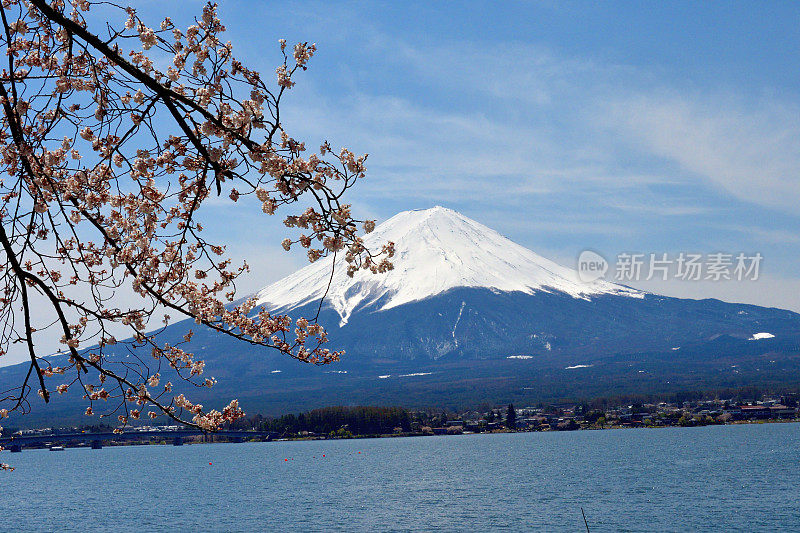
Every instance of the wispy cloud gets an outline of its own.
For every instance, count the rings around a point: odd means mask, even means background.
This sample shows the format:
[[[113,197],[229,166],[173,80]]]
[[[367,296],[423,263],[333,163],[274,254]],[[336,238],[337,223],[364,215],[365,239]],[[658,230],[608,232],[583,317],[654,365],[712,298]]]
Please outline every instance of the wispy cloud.
[[[609,129],[639,149],[674,162],[690,172],[717,185],[736,198],[769,207],[795,211],[800,192],[800,105],[772,98],[749,101],[724,94],[705,95],[670,93],[632,95],[623,99],[611,100],[605,114]]]
[[[448,190],[457,198],[477,193],[491,197],[503,194],[562,194],[584,186],[631,190],[655,182],[718,188],[723,195],[773,208],[789,210],[800,193],[800,109],[791,103],[765,97],[757,101],[733,97],[725,87],[699,94],[658,79],[657,75],[639,68],[560,56],[542,47],[512,42],[482,48],[468,43],[451,43],[441,46],[413,46],[384,35],[373,36],[373,47],[390,63],[419,77],[419,85],[434,94],[428,99],[360,93],[337,99],[310,93],[292,113],[312,133],[351,140],[369,147],[380,174],[373,190],[376,194],[394,192],[420,198],[435,197]],[[615,198],[615,205],[642,200],[633,195]],[[446,106],[437,105],[442,92],[453,94]],[[689,205],[683,208],[692,212],[701,208]]]

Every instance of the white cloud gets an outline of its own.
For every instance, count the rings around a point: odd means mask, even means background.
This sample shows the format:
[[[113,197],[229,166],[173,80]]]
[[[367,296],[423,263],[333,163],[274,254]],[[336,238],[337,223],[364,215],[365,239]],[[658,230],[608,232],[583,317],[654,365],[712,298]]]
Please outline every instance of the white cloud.
[[[422,75],[421,84],[456,92],[473,113],[481,109],[489,121],[496,123],[492,129],[476,123],[507,149],[496,152],[497,175],[514,170],[528,181],[537,179],[546,183],[554,168],[561,169],[568,180],[594,182],[602,176],[614,177],[605,186],[614,186],[613,181],[640,184],[638,169],[643,159],[657,157],[667,162],[656,166],[659,180],[685,182],[689,178],[699,179],[740,200],[780,210],[793,210],[800,193],[800,108],[796,102],[765,93],[758,96],[738,95],[726,87],[686,88],[679,79],[661,80],[658,72],[590,59],[563,56],[538,45],[506,43],[478,47],[468,43],[451,43],[427,48],[389,41],[386,37],[374,39],[387,50],[395,50],[395,61]],[[469,157],[462,159],[474,173],[486,169]],[[459,152],[476,154],[468,140]],[[475,129],[461,130],[469,137]],[[529,144],[521,144],[519,139],[529,139]],[[526,166],[534,172],[519,172]]]
[[[685,169],[717,185],[738,199],[774,208],[794,211],[800,194],[800,105],[774,100],[750,102],[723,94],[703,95],[656,93],[641,94],[610,102],[605,116],[610,130],[624,137],[626,141],[642,150],[675,162]]]
[[[654,203],[640,193],[650,183],[673,184],[673,194],[688,186],[717,188],[717,195],[771,208],[792,209],[800,193],[800,110],[796,104],[764,96],[759,99],[732,96],[725,87],[709,88],[700,92],[682,88],[676,80],[659,81],[656,73],[619,64],[562,56],[542,47],[513,42],[481,47],[465,43],[414,46],[375,34],[372,46],[387,62],[418,77],[416,90],[409,95],[358,92],[324,97],[306,87],[287,100],[290,129],[315,138],[346,139],[352,148],[372,151],[370,183],[364,193],[375,196],[393,194],[422,199],[451,198],[457,200],[555,194],[586,195],[584,187],[596,188],[596,200],[605,204],[609,190],[614,190],[613,206],[649,209]],[[694,213],[703,208],[687,194],[681,196],[682,207],[672,209],[674,215]],[[453,99],[441,106],[440,98],[449,93]]]

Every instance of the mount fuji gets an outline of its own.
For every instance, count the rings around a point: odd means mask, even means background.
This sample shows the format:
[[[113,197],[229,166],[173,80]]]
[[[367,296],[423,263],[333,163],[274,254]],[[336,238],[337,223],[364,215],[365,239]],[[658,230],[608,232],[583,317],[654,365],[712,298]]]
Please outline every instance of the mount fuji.
[[[346,348],[351,360],[413,360],[521,358],[557,354],[600,356],[647,351],[678,351],[673,348],[712,341],[724,336],[743,341],[764,332],[785,338],[800,333],[800,315],[787,311],[708,300],[693,300],[664,297],[602,280],[587,283],[580,280],[577,271],[555,263],[515,243],[495,231],[452,210],[438,206],[430,209],[402,212],[387,220],[366,237],[367,247],[378,248],[389,240],[395,244],[394,270],[380,276],[362,270],[348,278],[344,260],[331,257],[305,268],[255,293],[258,303],[272,310],[297,315],[315,315],[321,308],[320,321],[329,329],[334,346]]]
[[[178,341],[190,328],[196,333],[188,347],[206,362],[206,371],[220,380],[216,387],[193,392],[194,396],[210,405],[236,396],[249,413],[274,414],[336,404],[405,405],[411,407],[472,407],[484,402],[520,404],[623,394],[663,393],[758,386],[773,388],[800,386],[800,315],[790,311],[708,299],[698,300],[667,297],[604,281],[583,283],[575,270],[561,266],[507,239],[495,231],[452,210],[436,206],[430,209],[401,212],[383,223],[364,239],[369,248],[378,249],[389,240],[395,244],[394,269],[382,275],[361,271],[348,278],[343,258],[320,260],[254,293],[259,305],[277,313],[317,318],[328,331],[331,349],[347,351],[340,363],[319,367],[303,365],[267,349],[256,349],[185,321],[170,325],[161,335],[164,342]],[[31,422],[63,418],[79,411],[66,397],[25,418]],[[27,369],[24,364],[0,368],[0,387],[17,382]]]

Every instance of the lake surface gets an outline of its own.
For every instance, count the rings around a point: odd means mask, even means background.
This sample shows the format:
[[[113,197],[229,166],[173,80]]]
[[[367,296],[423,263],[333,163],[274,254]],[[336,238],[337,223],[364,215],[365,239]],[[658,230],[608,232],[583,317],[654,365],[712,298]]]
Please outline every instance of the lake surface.
[[[500,530],[585,531],[580,508],[585,510],[591,531],[800,531],[800,423],[687,428],[503,434],[384,439],[163,446],[108,447],[101,450],[71,449],[59,453],[28,449],[19,454],[2,453],[2,459],[18,468],[12,473],[0,473],[0,531],[353,531],[485,531]]]

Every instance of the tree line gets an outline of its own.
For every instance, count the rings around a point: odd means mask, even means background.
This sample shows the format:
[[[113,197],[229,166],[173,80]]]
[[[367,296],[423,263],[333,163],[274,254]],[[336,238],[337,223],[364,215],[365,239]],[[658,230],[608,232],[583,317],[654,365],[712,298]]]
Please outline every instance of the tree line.
[[[274,418],[265,418],[258,415],[250,419],[239,421],[234,425],[254,427],[260,430],[274,432],[282,435],[297,434],[307,432],[319,435],[339,434],[343,436],[352,435],[370,435],[389,434],[395,432],[398,427],[401,432],[410,432],[413,418],[412,413],[404,408],[396,407],[379,407],[361,406],[353,407],[338,406],[321,408],[298,414],[287,414]]]

